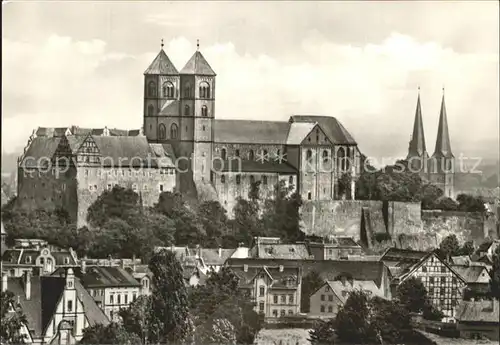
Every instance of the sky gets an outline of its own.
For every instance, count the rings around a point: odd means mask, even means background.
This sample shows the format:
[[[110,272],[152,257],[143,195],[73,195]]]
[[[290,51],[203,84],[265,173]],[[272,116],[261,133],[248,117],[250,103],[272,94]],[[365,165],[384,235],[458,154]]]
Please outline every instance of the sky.
[[[57,2],[13,1],[2,6],[2,153],[21,152],[33,130],[40,126],[67,126],[123,128],[140,128],[142,124],[143,73],[160,49],[160,40],[164,39],[166,52],[179,71],[196,49],[196,40],[200,39],[200,50],[217,74],[216,95],[216,119],[287,120],[291,114],[313,114],[334,116],[351,132],[365,155],[379,159],[406,156],[412,129],[419,86],[427,148],[430,153],[434,151],[441,99],[444,87],[451,143],[455,156],[499,158],[499,5],[498,1],[448,2],[285,2]]]

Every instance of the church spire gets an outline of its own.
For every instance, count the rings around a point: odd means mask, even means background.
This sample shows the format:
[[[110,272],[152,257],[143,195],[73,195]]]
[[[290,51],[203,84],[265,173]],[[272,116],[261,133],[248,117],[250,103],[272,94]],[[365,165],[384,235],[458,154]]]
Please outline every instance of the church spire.
[[[420,86],[419,89],[416,108],[415,118],[414,121],[413,132],[409,147],[408,158],[415,157],[420,157],[426,154],[426,148],[424,131],[423,124],[421,107],[420,96]]]
[[[449,133],[448,129],[447,116],[445,103],[444,86],[443,88],[443,93],[441,105],[439,122],[437,135],[436,142],[435,152],[434,152],[433,156],[453,157],[450,141]]]

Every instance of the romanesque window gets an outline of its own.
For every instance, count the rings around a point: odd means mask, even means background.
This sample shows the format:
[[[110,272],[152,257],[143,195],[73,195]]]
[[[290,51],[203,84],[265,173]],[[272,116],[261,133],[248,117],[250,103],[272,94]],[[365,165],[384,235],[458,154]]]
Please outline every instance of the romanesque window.
[[[268,185],[266,184],[268,183],[267,176],[263,175],[262,178],[262,182],[264,185]]]
[[[226,158],[227,152],[225,148],[222,148],[221,151],[221,159],[226,160]]]
[[[201,109],[202,116],[207,117],[208,115],[208,109],[206,105],[203,105]]]
[[[163,97],[170,98],[174,98],[175,92],[174,85],[169,81],[168,81],[163,84]]]
[[[224,184],[225,182],[225,175],[221,175],[221,183]]]
[[[238,157],[240,156],[240,152],[239,149],[236,149],[235,152],[235,156]]]
[[[148,116],[154,116],[154,107],[153,105],[149,105],[148,108]]]
[[[165,140],[166,138],[166,128],[164,124],[160,124],[158,130],[158,138],[161,140]]]
[[[199,88],[199,97],[203,99],[209,99],[210,97],[210,85],[206,82],[201,82]]]
[[[323,154],[323,161],[326,162],[328,161],[329,154],[327,150],[324,150],[322,156]]]
[[[177,124],[173,123],[170,128],[170,133],[171,139],[177,139],[178,133],[178,128]]]
[[[250,160],[254,160],[254,151],[252,150],[250,150],[248,155],[248,159]]]
[[[184,91],[184,97],[189,98],[187,97],[191,97],[191,88],[189,84],[187,84],[186,86],[185,84]]]
[[[185,105],[184,110],[184,114],[185,116],[189,116],[190,114],[190,107],[189,105]]]
[[[308,192],[308,200],[311,200],[312,198],[312,193],[310,192]]]
[[[309,161],[311,161],[312,157],[312,150],[310,149],[309,148],[306,152],[306,159]]]
[[[346,170],[346,156],[345,151],[343,147],[340,147],[337,152],[337,169],[342,172],[345,172]]]
[[[152,80],[148,85],[148,93],[149,97],[156,97],[156,85]]]

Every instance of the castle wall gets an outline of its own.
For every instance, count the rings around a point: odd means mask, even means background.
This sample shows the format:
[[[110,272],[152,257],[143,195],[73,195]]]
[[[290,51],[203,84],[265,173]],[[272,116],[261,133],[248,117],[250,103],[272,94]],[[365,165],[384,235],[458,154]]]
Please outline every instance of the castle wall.
[[[423,231],[423,225],[421,215],[421,202],[388,202],[388,217],[392,218],[388,222],[389,232],[390,234],[396,236],[401,233],[410,234],[419,233]],[[392,217],[391,216],[391,208],[392,210]]]
[[[424,231],[430,233],[436,233],[439,243],[442,239],[451,234],[456,234],[458,241],[462,243],[468,240],[473,240],[476,245],[480,244],[487,234],[485,234],[484,216],[478,212],[438,211],[440,210],[422,210],[422,218]]]
[[[132,189],[141,196],[143,205],[148,206],[152,206],[157,203],[160,193],[174,190],[176,183],[176,175],[174,169],[166,169],[162,170],[153,168],[137,168],[133,169],[125,168],[78,167],[77,172],[78,211],[77,226],[80,227],[87,224],[86,220],[88,208],[105,190],[109,190],[116,185],[123,187]]]

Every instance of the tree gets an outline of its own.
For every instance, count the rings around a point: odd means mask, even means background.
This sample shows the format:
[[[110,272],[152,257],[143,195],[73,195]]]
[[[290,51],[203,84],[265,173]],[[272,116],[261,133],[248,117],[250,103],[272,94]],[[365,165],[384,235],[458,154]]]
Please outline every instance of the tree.
[[[497,299],[500,299],[500,245],[498,246],[497,246],[494,252],[492,259],[493,263],[492,268],[490,272],[491,279],[490,284],[490,288],[492,296]]]
[[[469,256],[473,254],[475,250],[474,243],[473,241],[469,240],[470,241],[466,241],[460,249],[459,251],[459,255],[464,255]]]
[[[458,207],[460,211],[473,212],[484,212],[486,211],[485,206],[485,202],[483,198],[479,196],[478,197],[466,194],[459,194],[456,199],[459,204],[459,207]]]
[[[15,303],[13,293],[9,291],[2,291],[0,296],[1,314],[0,341],[1,344],[24,344],[26,336],[19,333],[23,325],[26,325],[27,320],[19,305]]]
[[[88,209],[87,220],[92,227],[100,227],[104,225],[109,218],[118,218],[123,220],[126,222],[131,221],[139,213],[141,208],[139,195],[131,189],[125,188],[118,186],[114,186],[112,190],[105,190]]]
[[[393,344],[401,342],[411,333],[410,316],[408,311],[405,306],[377,297],[373,297],[370,302],[371,315],[370,316],[370,336],[377,340],[381,338],[383,342],[387,342]]]
[[[304,313],[308,313],[310,310],[310,296],[318,289],[324,284],[324,279],[321,278],[320,274],[316,271],[312,271],[305,275],[302,280],[301,291],[301,311]]]
[[[206,235],[205,247],[212,248],[218,248],[221,244],[222,236],[228,233],[228,221],[227,212],[218,201],[205,201],[198,207],[198,217]]]
[[[141,344],[140,340],[136,334],[127,332],[123,326],[117,323],[110,323],[109,325],[105,326],[101,324],[97,324],[87,328],[83,330],[83,336],[79,343],[82,344],[87,344],[91,345],[96,344],[110,344],[123,345],[121,344],[134,345]]]
[[[187,290],[183,278],[183,270],[180,263],[176,258],[174,253],[164,249],[154,254],[149,264],[149,268],[153,275],[152,284],[153,288],[150,317],[150,334],[149,338],[151,341],[172,343],[184,341],[188,336],[190,332],[189,317],[189,303]]]
[[[309,332],[309,340],[312,344],[321,345],[334,344],[335,336],[335,328],[334,330],[335,323],[334,319],[326,321],[320,320],[314,324],[313,328]]]
[[[441,321],[444,316],[443,312],[442,312],[435,307],[430,301],[428,301],[424,304],[423,309],[423,318],[427,320],[436,321]]]
[[[459,254],[460,248],[460,246],[457,237],[453,234],[448,236],[442,240],[439,246],[439,251],[443,259],[448,260],[449,262],[450,257]]]
[[[149,320],[148,316],[151,311],[151,302],[152,300],[150,296],[139,296],[136,300],[131,303],[128,308],[120,310],[119,314],[123,322],[122,323],[125,330],[129,333],[137,335],[140,339],[142,344],[146,343],[148,334],[149,326]]]
[[[418,313],[422,311],[423,307],[427,300],[427,291],[425,287],[420,279],[415,277],[411,277],[401,283],[397,288],[396,296],[399,301],[408,311]]]
[[[359,291],[352,291],[345,303],[338,311],[334,324],[335,331],[340,340],[351,343],[362,343],[371,339],[369,320],[369,316],[370,312],[368,304],[369,299],[366,293]]]

